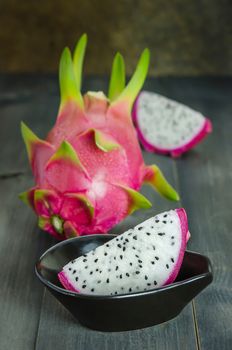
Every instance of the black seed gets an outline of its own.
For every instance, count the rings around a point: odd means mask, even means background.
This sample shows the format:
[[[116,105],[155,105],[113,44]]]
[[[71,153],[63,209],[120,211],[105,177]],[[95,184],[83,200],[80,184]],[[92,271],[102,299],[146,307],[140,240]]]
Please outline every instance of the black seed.
[[[120,276],[120,279],[122,279],[122,273]]]
[[[101,280],[98,280],[97,283],[100,284],[101,282]]]
[[[158,260],[159,260],[159,257],[155,256],[155,259]]]
[[[139,255],[135,254],[135,257],[139,258]]]
[[[123,259],[123,255],[120,255],[120,258]]]
[[[146,276],[145,274],[145,280],[149,279],[148,278],[147,274]]]
[[[98,272],[101,273],[102,273],[102,269],[101,271]]]
[[[128,242],[130,241],[126,238],[125,241]]]
[[[112,270],[109,268],[108,271],[109,272]]]
[[[155,228],[153,227],[155,226],[151,226],[151,229]]]
[[[90,275],[94,274],[93,273],[93,271],[90,271]]]
[[[138,274],[141,272],[139,271],[137,271],[134,273]]]
[[[86,285],[82,285],[83,290],[85,287],[86,289]]]
[[[157,234],[160,236],[164,236],[165,234],[166,233],[161,233],[163,232]]]
[[[115,296],[117,293],[117,291],[115,291]]]
[[[104,255],[107,256],[107,252],[105,252]]]
[[[165,219],[167,216],[167,214],[165,214],[164,217]]]
[[[156,223],[159,223],[159,220],[155,220]]]
[[[171,239],[174,239],[174,236],[171,236]]]
[[[133,246],[132,249],[135,250],[137,249]]]
[[[123,236],[122,235],[120,239],[123,240]]]
[[[169,269],[169,265],[167,264],[166,263],[166,268]]]
[[[69,268],[69,271],[73,270],[71,269],[73,268]]]
[[[154,285],[157,285],[157,281],[154,281]]]
[[[175,243],[173,242],[171,243],[172,247]]]
[[[124,287],[121,287],[121,290],[124,290]]]
[[[173,223],[172,219],[170,222],[171,223]]]
[[[109,283],[109,278],[107,278],[106,283]]]
[[[147,286],[151,286],[151,283],[147,283]]]
[[[141,263],[142,263],[142,260],[139,259],[138,262]]]
[[[83,262],[86,262],[87,260],[88,259],[83,259]]]
[[[144,288],[144,292],[145,291],[148,289]]]
[[[106,247],[109,247],[109,244],[106,244]]]
[[[139,228],[138,226],[138,230],[142,230],[143,228],[141,225]]]
[[[121,244],[116,245],[120,248],[122,247]]]
[[[118,237],[117,239],[116,237],[116,241],[119,241]]]
[[[134,238],[132,239],[137,240],[137,236],[136,235],[132,237]]]
[[[166,224],[168,222],[164,220],[163,223]]]
[[[95,259],[94,262],[96,263],[98,260],[99,259]]]
[[[152,233],[146,232],[146,233],[149,237],[151,234]]]
[[[129,277],[130,276],[129,273],[126,273],[126,276]]]
[[[91,291],[94,292],[94,288],[92,288]]]
[[[150,261],[152,262],[150,263],[154,265],[156,263],[154,261]]]
[[[83,257],[87,257],[87,254],[84,254]]]
[[[75,280],[78,281],[78,277],[76,277]]]
[[[156,249],[154,245],[152,247],[154,251]]]
[[[75,261],[76,260],[72,260],[71,263],[73,264]]]
[[[73,274],[77,273],[76,272],[75,268],[73,271]]]
[[[132,292],[132,288],[129,288],[129,292]]]
[[[85,268],[86,269],[89,267],[86,265]]]
[[[130,261],[130,266],[132,266],[133,265]]]
[[[144,266],[140,265],[138,266],[141,268]]]
[[[116,257],[114,257],[114,260],[116,260]]]
[[[123,247],[123,251],[127,250],[126,249],[126,247]]]
[[[99,271],[98,267],[96,270],[97,271]]]
[[[117,265],[115,269],[117,271],[119,267]]]
[[[174,264],[174,258],[171,258],[171,260]]]

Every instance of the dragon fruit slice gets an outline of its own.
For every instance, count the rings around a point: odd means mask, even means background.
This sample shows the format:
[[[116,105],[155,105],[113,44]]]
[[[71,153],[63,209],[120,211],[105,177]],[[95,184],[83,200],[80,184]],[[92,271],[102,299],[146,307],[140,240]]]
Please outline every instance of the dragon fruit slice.
[[[105,233],[135,210],[141,208],[147,208],[152,205],[143,195],[138,192],[144,182],[150,184],[162,195],[172,200],[179,200],[178,195],[165,179],[158,167],[154,165],[145,166],[131,116],[131,110],[135,99],[144,82],[147,73],[149,62],[149,51],[144,49],[133,76],[125,88],[125,71],[123,58],[120,54],[116,54],[113,64],[108,98],[101,92],[87,92],[83,97],[80,91],[82,67],[87,39],[84,34],[77,44],[73,58],[68,48],[64,49],[60,62],[59,73],[61,100],[57,121],[45,140],[39,139],[23,122],[21,128],[35,180],[35,186],[27,192],[22,193],[20,197],[25,203],[29,204],[38,216],[39,227],[61,240],[84,234]]]
[[[138,136],[142,144],[147,151],[162,154],[169,154],[174,157],[177,157],[195,146],[212,131],[212,125],[210,120],[206,118],[201,114],[182,104],[155,93],[143,91],[136,100],[133,111],[133,118],[137,128]]]
[[[61,282],[64,287],[69,290],[87,294],[110,295],[129,293],[148,290],[162,286],[173,282],[176,278],[182,263],[187,241],[189,237],[187,217],[185,210],[183,208],[165,212],[155,216],[147,220],[92,251],[68,263],[58,275]]]

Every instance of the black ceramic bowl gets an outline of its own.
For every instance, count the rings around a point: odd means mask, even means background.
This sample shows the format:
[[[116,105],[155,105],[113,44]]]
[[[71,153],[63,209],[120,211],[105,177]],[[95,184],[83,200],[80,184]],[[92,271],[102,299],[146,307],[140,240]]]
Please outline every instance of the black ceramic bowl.
[[[208,258],[204,256],[190,251],[186,251],[181,269],[175,283],[163,287],[148,291],[131,294],[125,294],[113,296],[95,296],[79,294],[63,289],[58,279],[57,274],[67,262],[75,258],[82,255],[115,237],[115,235],[103,234],[105,235],[96,235],[84,236],[67,240],[57,244],[45,252],[36,264],[36,274],[40,280],[49,290],[73,315],[80,323],[90,328],[103,331],[122,331],[143,328],[161,323],[169,320],[177,316],[186,305],[212,281],[212,270],[210,262]]]

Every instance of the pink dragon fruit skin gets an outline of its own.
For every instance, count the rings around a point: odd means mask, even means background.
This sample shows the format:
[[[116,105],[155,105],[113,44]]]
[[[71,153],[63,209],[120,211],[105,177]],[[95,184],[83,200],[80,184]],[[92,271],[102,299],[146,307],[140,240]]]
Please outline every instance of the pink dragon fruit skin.
[[[133,76],[125,88],[125,73],[123,57],[117,53],[113,63],[108,99],[102,92],[87,92],[83,98],[80,91],[82,66],[87,41],[87,37],[83,34],[76,47],[73,58],[68,48],[65,48],[61,56],[59,72],[61,97],[61,102],[57,119],[55,124],[45,140],[39,139],[23,122],[21,126],[22,135],[25,142],[36,185],[28,191],[20,194],[20,198],[25,202],[30,205],[38,216],[38,226],[59,239],[64,239],[84,234],[105,233],[135,210],[141,208],[148,208],[152,205],[143,195],[138,192],[143,182],[149,183],[162,195],[172,200],[179,200],[178,193],[168,184],[159,168],[155,165],[145,166],[131,117],[131,111],[133,103],[144,82],[147,73],[149,62],[149,51],[145,48]]]

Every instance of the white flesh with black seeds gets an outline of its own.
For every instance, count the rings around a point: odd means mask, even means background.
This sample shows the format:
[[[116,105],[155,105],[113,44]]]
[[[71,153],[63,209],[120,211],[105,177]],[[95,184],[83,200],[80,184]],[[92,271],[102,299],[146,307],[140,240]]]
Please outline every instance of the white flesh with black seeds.
[[[139,128],[147,141],[151,144],[163,149],[174,149],[183,146],[192,140],[203,128],[205,121],[205,117],[200,113],[182,104],[155,93],[143,91],[139,96],[137,104],[137,121]]]
[[[60,274],[67,280],[72,289],[85,294],[113,295],[150,290],[162,286],[166,282],[173,271],[181,253],[183,256],[186,244],[186,232],[184,237],[182,230],[180,219],[175,209],[155,216],[120,235],[85,255],[78,258],[72,261],[65,266]]]

